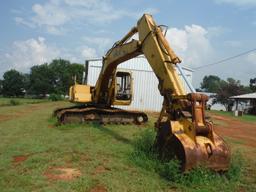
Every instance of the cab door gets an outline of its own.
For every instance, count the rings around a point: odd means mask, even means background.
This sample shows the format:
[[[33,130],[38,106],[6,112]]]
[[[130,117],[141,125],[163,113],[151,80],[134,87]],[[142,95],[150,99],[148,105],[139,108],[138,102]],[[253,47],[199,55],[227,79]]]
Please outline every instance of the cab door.
[[[113,105],[130,105],[131,101],[132,101],[133,91],[132,77],[131,72],[125,71],[118,71],[116,72],[115,81],[115,92]]]

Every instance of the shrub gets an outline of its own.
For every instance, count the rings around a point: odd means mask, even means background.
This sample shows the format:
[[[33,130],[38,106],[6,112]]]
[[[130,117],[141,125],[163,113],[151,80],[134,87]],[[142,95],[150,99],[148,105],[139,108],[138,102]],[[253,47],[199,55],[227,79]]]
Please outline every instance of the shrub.
[[[9,101],[9,104],[13,106],[20,105],[21,104],[18,100],[12,99]]]
[[[64,100],[64,98],[59,94],[52,94],[49,96],[49,100],[53,101],[57,101]]]

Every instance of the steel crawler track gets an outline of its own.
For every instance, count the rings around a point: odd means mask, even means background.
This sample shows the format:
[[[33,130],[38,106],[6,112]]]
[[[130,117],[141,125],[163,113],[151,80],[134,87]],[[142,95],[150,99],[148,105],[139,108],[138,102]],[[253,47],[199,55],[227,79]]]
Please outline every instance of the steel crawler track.
[[[104,124],[142,124],[148,121],[148,118],[146,114],[142,112],[134,111],[129,111],[121,109],[109,107],[109,108],[90,106],[73,106],[75,107],[64,108],[55,110],[54,112],[54,116],[56,116],[58,120],[59,124],[77,123],[92,122],[98,122]]]

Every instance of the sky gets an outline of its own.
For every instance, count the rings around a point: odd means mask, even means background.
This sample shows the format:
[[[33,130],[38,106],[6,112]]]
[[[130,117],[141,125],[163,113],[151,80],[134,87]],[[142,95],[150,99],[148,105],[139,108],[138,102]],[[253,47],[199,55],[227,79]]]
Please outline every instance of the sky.
[[[0,2],[0,22],[1,26],[0,33],[0,78],[8,69],[15,69],[25,73],[29,72],[31,66],[49,62],[53,59],[58,58],[68,59],[72,62],[84,63],[84,59],[102,57],[111,46],[125,35],[136,23],[139,18],[145,13],[152,14],[157,23],[167,25],[168,29],[166,37],[174,51],[182,58],[182,65],[195,70],[193,74],[193,85],[197,88],[205,75],[216,75],[223,79],[230,77],[239,80],[245,85],[249,85],[249,78],[256,78],[256,51],[229,61],[219,64],[197,69],[197,67],[209,64],[240,53],[256,48],[256,0],[198,0],[194,1],[182,0],[131,0],[127,1],[113,0],[25,0],[9,0]]]

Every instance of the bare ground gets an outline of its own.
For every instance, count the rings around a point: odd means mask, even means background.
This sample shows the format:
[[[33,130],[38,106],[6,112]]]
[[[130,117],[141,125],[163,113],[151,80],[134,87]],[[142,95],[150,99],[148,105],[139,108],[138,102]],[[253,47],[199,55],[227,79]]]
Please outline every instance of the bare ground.
[[[18,164],[22,162],[27,160],[28,156],[29,155],[21,155],[17,156],[14,156],[13,158],[13,162],[14,164]]]
[[[44,174],[49,180],[63,180],[67,181],[72,180],[76,178],[81,176],[81,171],[75,168],[59,167],[52,167],[48,169]]]
[[[234,118],[229,117],[225,117],[217,115],[212,115],[213,121],[214,123],[214,119],[223,121],[225,123],[220,125],[219,124],[215,124],[215,128],[216,132],[223,136],[227,136],[233,138],[242,142],[242,144],[252,147],[256,147],[256,124],[252,123],[248,123],[239,121],[234,119]]]
[[[90,192],[107,192],[106,186],[105,188],[103,185],[96,185],[98,186],[94,186],[94,187],[90,189]]]

